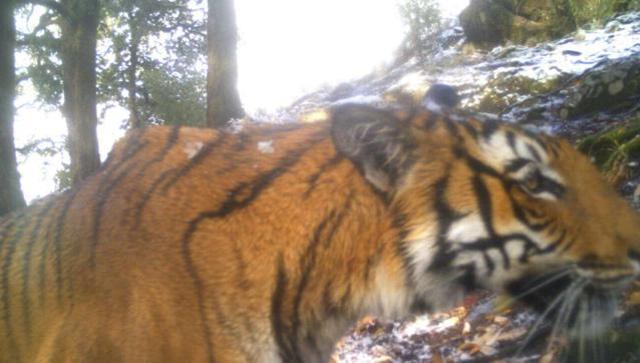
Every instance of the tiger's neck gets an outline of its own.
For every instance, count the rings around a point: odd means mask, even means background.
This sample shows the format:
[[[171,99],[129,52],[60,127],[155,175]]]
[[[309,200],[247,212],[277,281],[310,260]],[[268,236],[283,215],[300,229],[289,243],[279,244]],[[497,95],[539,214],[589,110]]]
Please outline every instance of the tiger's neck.
[[[350,185],[340,193],[323,193],[324,198],[331,194],[332,204],[340,206],[329,210],[315,229],[307,250],[301,254],[301,266],[305,266],[308,276],[302,276],[299,284],[304,292],[300,295],[293,289],[293,308],[299,312],[305,324],[297,324],[294,320],[294,326],[306,326],[302,329],[294,329],[306,357],[318,352],[331,352],[336,341],[359,319],[367,315],[389,318],[397,318],[422,311],[440,303],[441,297],[426,300],[427,292],[417,290],[437,285],[435,275],[431,285],[417,286],[413,283],[414,277],[404,246],[406,235],[399,227],[398,220],[385,199],[370,186],[354,168]],[[318,361],[326,361],[328,357],[322,356]],[[329,187],[330,183],[324,183],[322,187]],[[305,279],[312,282],[304,283]]]

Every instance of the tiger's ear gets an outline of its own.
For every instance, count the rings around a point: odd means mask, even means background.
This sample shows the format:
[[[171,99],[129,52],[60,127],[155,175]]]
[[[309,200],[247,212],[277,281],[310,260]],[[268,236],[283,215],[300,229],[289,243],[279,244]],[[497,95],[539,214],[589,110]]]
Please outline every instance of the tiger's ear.
[[[337,150],[355,163],[368,181],[372,183],[378,190],[385,192],[390,191],[397,181],[407,170],[412,162],[412,152],[415,148],[415,143],[406,123],[394,117],[391,113],[371,107],[362,105],[345,104],[333,108],[331,112],[332,118],[332,137]]]

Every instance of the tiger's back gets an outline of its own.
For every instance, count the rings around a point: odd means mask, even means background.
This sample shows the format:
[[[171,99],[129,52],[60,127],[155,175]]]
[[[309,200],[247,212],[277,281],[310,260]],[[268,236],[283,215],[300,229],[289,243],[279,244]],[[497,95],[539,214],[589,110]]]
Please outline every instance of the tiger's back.
[[[275,361],[278,354],[271,332],[275,328],[285,331],[301,327],[289,326],[291,311],[320,300],[338,306],[341,298],[363,288],[355,281],[347,292],[342,281],[320,281],[325,274],[323,265],[313,266],[327,255],[336,253],[331,244],[347,237],[340,227],[344,221],[362,223],[357,233],[372,243],[391,226],[392,220],[371,230],[365,225],[367,213],[387,214],[370,187],[359,179],[356,170],[333,148],[326,125],[310,127],[297,126],[263,130],[252,134],[231,134],[184,128],[151,128],[135,132],[118,144],[104,167],[79,188],[45,200],[18,217],[4,222],[3,274],[6,339],[2,341],[2,352],[12,352],[11,360],[18,361],[158,361],[209,361],[215,355],[218,361],[231,361],[241,356],[254,361]],[[366,246],[341,246],[355,267],[374,257],[360,254]],[[325,284],[325,291],[315,296],[301,294],[310,282]],[[228,357],[223,351],[249,336],[253,338],[241,352],[230,348]],[[273,347],[271,357],[253,351],[255,343]],[[289,296],[289,292],[275,290],[289,289],[296,284],[300,296]],[[287,275],[305,276],[280,281]],[[346,323],[341,323],[336,329],[343,331]],[[386,248],[380,243],[378,255]],[[312,266],[314,273],[304,275]],[[242,317],[234,322],[229,316]]]
[[[621,286],[637,273],[637,216],[604,184],[579,185],[579,178],[599,178],[593,167],[567,145],[506,127],[472,120],[458,123],[423,110],[396,113],[364,106],[346,105],[334,109],[330,122],[253,129],[237,134],[187,128],[156,127],[133,131],[116,145],[105,165],[79,187],[45,200],[2,222],[0,229],[0,272],[3,310],[0,361],[15,362],[157,362],[161,361],[254,362],[325,362],[336,340],[358,316],[368,313],[394,317],[448,306],[466,291],[481,286],[511,292],[513,283],[565,265],[600,271]],[[603,216],[587,209],[588,198],[601,201],[604,210],[618,210],[616,229],[585,224]],[[617,240],[613,245],[593,244],[585,233]],[[577,157],[570,167],[581,171],[577,179],[557,156]],[[533,174],[540,175],[539,183],[530,187]]]

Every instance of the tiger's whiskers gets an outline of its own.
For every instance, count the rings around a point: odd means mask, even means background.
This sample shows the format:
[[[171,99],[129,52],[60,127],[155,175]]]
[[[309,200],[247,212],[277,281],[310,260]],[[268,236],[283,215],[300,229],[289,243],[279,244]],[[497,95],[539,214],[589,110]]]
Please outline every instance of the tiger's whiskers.
[[[546,317],[562,300],[568,293],[568,290],[561,293],[557,296],[554,299],[548,306],[545,310],[538,318],[534,324],[530,331],[518,350],[516,351],[515,356],[520,356],[523,351],[538,331],[541,326],[544,322]]]

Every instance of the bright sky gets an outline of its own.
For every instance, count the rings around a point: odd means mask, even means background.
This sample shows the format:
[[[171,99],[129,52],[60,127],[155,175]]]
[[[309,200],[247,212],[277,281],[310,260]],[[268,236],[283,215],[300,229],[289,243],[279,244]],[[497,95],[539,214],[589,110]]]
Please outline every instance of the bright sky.
[[[403,36],[404,30],[399,14],[396,0],[274,0],[270,1],[236,0],[236,12],[240,38],[238,50],[239,74],[238,87],[244,107],[251,112],[261,109],[270,110],[286,106],[299,97],[323,85],[339,83],[363,76],[391,59]],[[42,110],[29,104],[32,93],[28,91],[15,102],[18,109],[16,116],[15,135],[17,146],[23,146],[31,140],[50,136],[55,140],[63,140],[66,130],[65,124],[58,110]],[[31,200],[48,194],[55,190],[54,176],[63,161],[68,162],[66,154],[43,157],[33,154],[29,158],[20,160],[21,183],[26,199]],[[105,158],[114,141],[123,134],[119,123],[126,118],[126,111],[115,108],[109,110],[98,130],[100,141],[101,158]],[[439,0],[444,14],[452,17],[465,7],[469,0]]]
[[[364,76],[385,62],[391,60],[403,37],[404,28],[396,0],[278,0],[270,1],[236,0],[237,23],[240,37],[239,48],[239,79],[238,86],[243,104],[250,112],[260,108],[269,110],[285,106],[306,93],[326,84],[335,84]],[[468,4],[468,0],[439,0],[444,16],[455,16]]]

